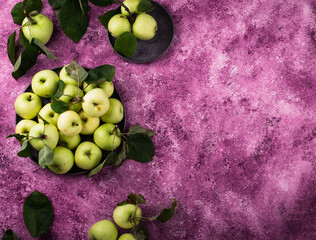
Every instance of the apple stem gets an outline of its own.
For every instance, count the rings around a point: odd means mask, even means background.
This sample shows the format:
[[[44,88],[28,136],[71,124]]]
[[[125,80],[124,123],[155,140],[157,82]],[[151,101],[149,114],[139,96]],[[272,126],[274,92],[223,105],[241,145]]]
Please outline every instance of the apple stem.
[[[116,0],[114,1],[119,4],[123,7],[124,7],[124,9],[128,12],[129,16],[129,17],[131,24],[133,24],[135,20],[133,16],[128,8],[123,2]]]

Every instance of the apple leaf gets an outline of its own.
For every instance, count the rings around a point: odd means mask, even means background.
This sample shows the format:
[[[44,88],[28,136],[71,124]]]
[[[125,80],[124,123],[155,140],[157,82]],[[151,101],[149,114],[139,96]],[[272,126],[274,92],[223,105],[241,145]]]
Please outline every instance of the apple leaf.
[[[21,134],[16,134],[18,133],[14,134],[11,134],[5,138],[10,138],[15,137],[18,141],[22,141],[26,136]]]
[[[135,36],[130,32],[125,32],[119,36],[116,40],[114,46],[114,50],[119,53],[127,57],[130,57],[135,53],[137,45],[137,40]]]
[[[51,7],[55,10],[59,8],[64,4],[66,0],[48,0],[49,3]]]
[[[96,174],[101,171],[104,166],[108,166],[111,165],[116,162],[117,158],[118,158],[118,154],[117,153],[112,151],[113,152],[111,152],[107,155],[106,159],[101,162],[98,166],[88,172],[87,177],[90,177]]]
[[[139,125],[134,125],[136,126],[132,126],[129,130],[128,134],[132,134],[141,133],[145,134],[150,137],[154,136],[156,133],[153,131],[149,129],[144,128]]]
[[[121,166],[124,161],[125,161],[127,157],[126,147],[126,143],[124,140],[122,143],[122,147],[118,155],[117,161],[115,162],[115,166],[117,167]]]
[[[117,1],[111,0],[89,0],[91,3],[97,6],[107,6],[114,3],[117,3]]]
[[[166,208],[164,209],[163,210],[158,216],[150,218],[150,220],[157,220],[161,222],[166,222],[172,218],[176,207],[177,205],[177,201],[175,198],[174,200],[171,207],[170,208]]]
[[[15,24],[22,25],[22,23],[25,17],[23,10],[23,2],[20,2],[16,4],[11,11],[11,13],[13,20]]]
[[[44,146],[39,152],[39,165],[43,168],[45,168],[53,163],[53,160],[54,154],[52,149],[46,145],[44,145]]]
[[[68,107],[67,103],[64,102],[60,100],[54,96],[52,99],[51,107],[53,111],[57,112],[55,113],[60,113],[60,114],[64,112],[68,109]]]
[[[66,0],[64,4],[61,6],[57,15],[61,27],[64,33],[72,40],[76,43],[79,42],[82,37],[85,33],[87,29],[89,20],[88,19],[87,13],[89,9],[88,2],[88,0],[82,0],[80,5],[79,0]],[[84,10],[84,14],[82,13],[82,9]]]
[[[44,125],[49,124],[49,122],[44,119],[41,115],[37,114],[38,118],[43,121]]]
[[[114,77],[115,73],[115,66],[111,65],[102,65],[93,69],[88,72],[88,76],[85,81],[88,84],[97,83],[101,83],[106,81],[111,82]]]
[[[146,201],[144,197],[140,194],[137,195],[133,193],[130,193],[127,198],[127,199],[117,204],[117,206],[121,206],[127,204],[135,204],[133,205],[142,204],[146,204]]]
[[[15,233],[10,229],[6,231],[1,240],[19,240],[19,239]]]
[[[7,43],[7,53],[10,60],[13,66],[14,66],[14,65],[16,61],[16,49],[15,45],[16,31],[14,31],[14,33],[9,36]]]
[[[59,85],[57,90],[54,96],[54,97],[58,98],[62,96],[63,94],[63,89],[64,85],[65,85],[63,80],[59,80],[58,83]]]
[[[49,59],[57,60],[57,59],[54,55],[54,54],[49,51],[43,44],[36,39],[32,38],[32,43],[33,43],[37,46],[38,46],[42,53],[46,55]]]
[[[22,145],[19,152],[16,154],[20,157],[25,157],[23,158],[30,157],[32,154],[32,147],[29,141],[30,140],[25,140]]]
[[[141,133],[138,133],[130,135],[126,141],[127,147],[127,158],[140,162],[148,162],[153,160],[154,152],[154,147],[150,137],[145,134]]]
[[[65,69],[67,73],[71,78],[76,80],[80,82],[82,82],[87,78],[88,74],[86,70],[73,60],[72,61]]]
[[[20,30],[19,33],[19,42],[24,48],[28,43],[29,45],[29,40],[26,39],[23,33],[24,32]]]
[[[147,240],[149,236],[149,234],[147,230],[144,226],[137,226],[133,228],[131,232],[135,239],[140,240]]]
[[[36,190],[30,194],[26,199],[23,206],[23,216],[25,225],[29,232],[32,237],[38,237],[47,231],[51,224],[53,219],[53,208],[49,199],[43,194]]]
[[[138,5],[137,10],[138,8],[138,12],[149,12],[153,10],[154,8],[154,7],[151,2],[152,1],[146,0],[141,0],[139,4]]]
[[[24,0],[23,3],[24,8],[26,15],[28,15],[34,11],[36,11],[40,12],[43,6],[42,0]]]
[[[11,11],[11,13],[14,23],[19,24],[17,25],[22,25],[22,23],[25,17],[29,15],[31,12],[36,11],[40,12],[42,8],[43,5],[41,0],[25,0],[22,2],[20,2],[15,5]]]
[[[112,10],[108,11],[102,15],[98,16],[98,18],[101,24],[107,29],[108,29],[108,24],[111,18],[115,15],[119,13],[120,13],[120,9],[119,8],[115,10]]]

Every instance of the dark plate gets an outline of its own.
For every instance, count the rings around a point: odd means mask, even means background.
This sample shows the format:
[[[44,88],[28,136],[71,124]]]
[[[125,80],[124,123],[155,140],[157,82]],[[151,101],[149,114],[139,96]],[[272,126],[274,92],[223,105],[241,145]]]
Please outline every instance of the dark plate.
[[[143,63],[150,62],[155,60],[164,54],[168,49],[172,42],[174,34],[174,28],[172,19],[169,14],[163,6],[156,2],[152,1],[153,5],[155,8],[154,10],[147,13],[156,19],[158,27],[155,37],[150,40],[146,41],[141,40],[137,40],[137,47],[134,55],[130,57],[126,57],[116,52],[115,53],[128,61],[136,63]],[[111,45],[114,50],[114,44],[116,39],[108,31],[108,38]]]
[[[119,100],[123,104],[124,112],[124,116],[121,122],[117,124],[122,133],[123,132],[125,128],[126,119],[125,118],[125,107],[121,97],[114,87],[114,91],[112,97],[110,98],[115,98]],[[85,170],[79,168],[74,164],[73,168],[68,172],[65,174],[71,175],[84,174],[88,172],[89,171]],[[89,141],[93,142],[93,135],[81,135],[80,133],[81,138],[81,142],[85,141]],[[33,149],[33,153],[32,154],[31,159],[38,164],[38,154],[39,152],[37,150]],[[43,106],[50,102],[50,98],[44,98],[40,97],[42,101],[42,106]],[[109,152],[101,149],[102,151],[102,157],[101,162],[107,156]],[[30,84],[26,89],[24,92],[33,92]],[[24,119],[22,118],[16,114],[16,124],[20,121]],[[59,76],[59,73],[62,68],[60,66],[60,68],[53,69]],[[34,121],[38,122],[37,117],[33,119]],[[100,125],[103,124],[103,123],[100,118]],[[91,69],[85,68],[88,72]],[[75,153],[75,150],[73,150],[73,153]]]

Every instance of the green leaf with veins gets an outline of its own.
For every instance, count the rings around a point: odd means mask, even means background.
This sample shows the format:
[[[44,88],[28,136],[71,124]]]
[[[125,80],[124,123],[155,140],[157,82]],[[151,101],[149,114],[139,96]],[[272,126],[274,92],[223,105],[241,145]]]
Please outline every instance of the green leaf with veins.
[[[147,230],[144,226],[137,226],[133,228],[131,232],[135,239],[140,240],[147,240],[149,236],[149,234]]]
[[[43,4],[41,0],[24,0],[23,3],[26,14],[27,15],[28,15],[33,12],[35,11],[40,12],[43,6]]]
[[[114,77],[115,73],[115,66],[111,65],[102,65],[93,69],[88,72],[88,76],[85,81],[88,84],[96,83],[99,84],[106,81],[111,82]]]
[[[63,95],[63,91],[64,85],[65,85],[63,80],[59,80],[58,83],[59,84],[58,89],[53,97],[59,98],[60,97]]]
[[[141,133],[138,133],[130,135],[126,141],[127,147],[127,158],[140,162],[148,162],[153,160],[154,152],[154,147],[150,137],[145,134]]]
[[[55,110],[55,112],[60,114],[64,112],[68,109],[68,104],[58,99],[54,96],[53,98],[52,96],[52,100],[51,107],[54,112]]]
[[[1,240],[19,240],[19,239],[15,233],[10,229],[8,230],[7,230]]]
[[[150,220],[157,220],[161,222],[166,222],[172,218],[176,207],[177,205],[177,201],[175,198],[174,200],[171,207],[170,208],[166,208],[164,209],[163,210],[158,216],[150,218]]]
[[[5,138],[10,138],[15,137],[18,141],[22,141],[26,136],[21,134],[16,134],[18,133],[14,134],[11,134]]]
[[[137,10],[138,8],[138,12],[149,12],[153,10],[154,10],[154,6],[152,4],[150,0],[141,0],[139,4],[138,5]]]
[[[31,145],[29,141],[30,140],[25,140],[22,145],[19,152],[16,154],[20,157],[24,157],[24,158],[32,156],[32,150],[33,150]]]
[[[118,3],[116,1],[112,0],[89,0],[91,3],[97,6],[107,6],[114,3]]]
[[[24,9],[23,6],[23,2],[20,2],[16,4],[11,11],[11,13],[13,20],[15,24],[22,25],[22,23],[25,17],[23,10]]]
[[[39,152],[39,165],[43,168],[45,168],[53,163],[53,160],[54,154],[52,149],[46,145],[44,145],[44,146]]]
[[[14,33],[9,36],[7,43],[7,53],[10,60],[13,66],[14,66],[14,65],[16,61],[16,50],[15,41],[16,35],[16,31],[14,31]]]
[[[134,125],[136,126],[132,126],[129,130],[128,134],[132,134],[141,133],[145,134],[150,137],[154,136],[156,133],[153,131],[149,129],[144,128],[139,125]]]
[[[49,3],[51,7],[55,10],[61,7],[66,1],[67,0],[48,0]]]
[[[38,46],[42,53],[46,55],[49,59],[52,59],[57,60],[57,59],[54,55],[54,54],[49,51],[43,44],[36,39],[32,38],[32,43],[33,43],[37,46]]]
[[[68,64],[65,68],[66,71],[70,78],[71,77],[73,79],[78,80],[76,81],[82,82],[87,78],[88,74],[86,70],[81,66],[73,60],[72,61],[69,65]]]
[[[119,8],[115,10],[113,10],[107,11],[107,12],[100,16],[98,16],[98,18],[101,24],[107,29],[108,29],[108,24],[111,18],[115,15],[119,13],[120,13],[120,8]]]
[[[126,142],[124,141],[122,141],[122,147],[118,155],[117,161],[115,162],[115,166],[117,167],[121,166],[124,161],[125,161],[127,157],[126,146]]]
[[[119,206],[121,206],[127,204],[127,203],[136,205],[139,204],[146,204],[146,201],[144,197],[140,194],[137,195],[133,193],[130,193],[127,198],[127,199],[117,204]]]
[[[133,33],[129,32],[125,32],[119,36],[116,40],[114,46],[114,50],[119,53],[127,57],[130,57],[135,53],[137,45],[137,40]]]
[[[26,39],[23,33],[24,32],[20,30],[19,33],[19,42],[24,48],[28,43],[29,45],[29,40]]]
[[[112,151],[113,152],[111,152],[107,155],[106,159],[101,162],[98,166],[88,172],[87,177],[90,177],[96,174],[102,170],[104,166],[108,166],[113,164],[115,163],[118,156],[118,154],[117,153]]]
[[[22,2],[20,2],[15,5],[11,11],[11,13],[14,23],[19,24],[17,25],[22,25],[24,18],[34,11],[36,11],[40,12],[42,8],[43,5],[41,0],[25,0]]]

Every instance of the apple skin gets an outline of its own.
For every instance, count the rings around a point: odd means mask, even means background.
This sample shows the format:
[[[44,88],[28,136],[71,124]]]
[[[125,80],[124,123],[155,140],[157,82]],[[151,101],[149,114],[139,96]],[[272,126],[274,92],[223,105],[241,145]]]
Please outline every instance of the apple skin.
[[[69,108],[69,110],[74,110],[72,111],[78,112],[81,110],[82,106],[81,102],[77,102],[74,104],[71,104],[71,103],[72,101],[76,101],[77,93],[79,98],[83,98],[84,94],[82,90],[79,88],[73,85],[64,85],[63,92],[64,96],[63,94],[59,99],[71,105],[67,108]]]
[[[119,240],[138,240],[135,238],[134,237],[131,233],[124,233],[126,234],[122,234],[118,239]]]
[[[115,125],[110,123],[105,123],[95,130],[93,136],[95,144],[102,149],[108,151],[112,151],[119,147],[121,143],[121,138],[114,133]],[[118,129],[117,127],[117,132],[120,133],[119,127]]]
[[[15,101],[15,105],[14,105],[16,113],[21,117],[25,119],[32,119],[36,117],[42,106],[42,103],[40,97],[34,93],[29,92],[25,92],[25,93],[20,94]]]
[[[61,132],[59,130],[59,140],[58,145],[65,147],[71,150],[73,150],[78,146],[81,141],[81,138],[79,134],[72,136],[67,136]]]
[[[30,131],[30,130],[33,126],[37,124],[38,123],[32,120],[24,120],[26,119],[19,121],[17,125],[16,124],[15,133],[19,134],[24,135],[26,136]]]
[[[118,123],[123,119],[124,115],[124,109],[122,104],[119,100],[112,98],[109,99],[110,105],[109,110],[103,115],[100,117],[103,122],[116,124],[117,123]]]
[[[122,33],[127,32],[131,32],[131,25],[127,17],[122,14],[115,14],[110,20],[108,24],[108,30],[111,34],[113,37],[118,38]]]
[[[50,170],[57,174],[64,174],[66,173],[73,167],[74,163],[74,155],[72,151],[66,148],[61,146],[57,146],[54,150],[53,153],[54,151],[53,163],[47,167],[50,169]]]
[[[80,133],[80,134],[87,135],[93,134],[94,131],[99,127],[100,123],[100,118],[98,117],[96,118],[88,116],[84,111],[80,111],[79,114],[79,115],[81,119],[82,125],[82,129]]]
[[[132,226],[132,222],[131,224],[130,219],[134,213],[135,212],[135,214],[134,216],[139,218],[142,216],[142,212],[139,206],[137,206],[137,208],[136,213],[135,210],[136,209],[136,205],[132,204],[127,204],[120,206],[116,207],[113,213],[113,218],[116,224],[120,227],[125,229],[129,229],[139,224],[140,220],[138,219],[134,219],[134,223]]]
[[[53,96],[56,92],[58,88],[58,82],[59,78],[57,74],[54,71],[50,70],[42,70],[34,75],[32,79],[31,85],[33,92],[39,96],[46,98]]]
[[[88,85],[85,81],[83,84],[83,88],[86,93],[87,93],[93,89],[95,88],[99,88],[103,89],[106,93],[109,99],[111,97],[114,91],[114,86],[113,82],[110,82],[106,81],[100,84],[90,84]]]
[[[155,35],[157,31],[158,27],[157,28],[157,23],[154,18],[150,15],[145,13],[142,13],[137,16],[135,21],[132,27],[132,31],[136,38],[140,39],[141,40],[148,40],[152,39]]]
[[[74,111],[70,110],[69,110],[60,114],[60,115],[57,122],[57,126],[58,128],[64,135],[69,136],[74,136],[80,133],[82,129],[82,123],[79,114]]]
[[[66,69],[66,67],[70,64],[68,64],[64,66],[61,70],[59,74],[59,78],[62,80],[63,80],[66,85],[73,85],[77,87],[78,87],[78,83],[77,80],[72,78],[67,74]],[[82,86],[82,82],[80,82],[79,85],[80,88]]]
[[[35,16],[31,17],[34,22],[35,20],[36,24],[31,24],[31,26],[29,26],[27,17],[23,20],[22,25],[22,30],[24,35],[27,40],[31,41],[32,37],[36,39],[40,42],[45,45],[49,40],[53,32],[53,24],[51,20],[49,18],[42,14],[38,14]]]
[[[82,109],[86,112],[88,116],[93,117],[99,117],[106,113],[108,111],[109,107],[109,101],[105,91],[100,88],[95,88],[88,92],[83,98]]]
[[[97,222],[92,225],[89,231],[89,236],[90,240],[116,240],[118,235],[118,231],[115,225],[112,221],[108,220],[104,220]]]
[[[45,127],[43,123],[38,123],[32,127],[29,133],[30,138],[34,137],[38,137],[42,135],[46,136],[42,139],[31,139],[30,142],[33,148],[39,151],[44,147],[44,144],[51,148],[52,150],[55,149],[59,139],[59,136],[57,128],[52,124],[45,124]]]
[[[53,111],[51,107],[51,103],[47,103],[39,112],[39,115],[45,120],[50,123],[56,126],[57,126],[57,122],[60,114],[57,113]],[[43,120],[38,117],[38,121],[39,123],[43,122]]]
[[[91,142],[87,141],[80,143],[75,152],[75,162],[78,167],[85,170],[90,170],[94,168],[100,163],[102,155],[102,152],[99,147],[95,144]]]
[[[138,6],[140,2],[140,0],[125,0],[123,3],[129,10],[132,14],[137,14],[138,12]],[[129,16],[129,14],[122,5],[121,7],[121,11],[123,15],[128,16]]]

